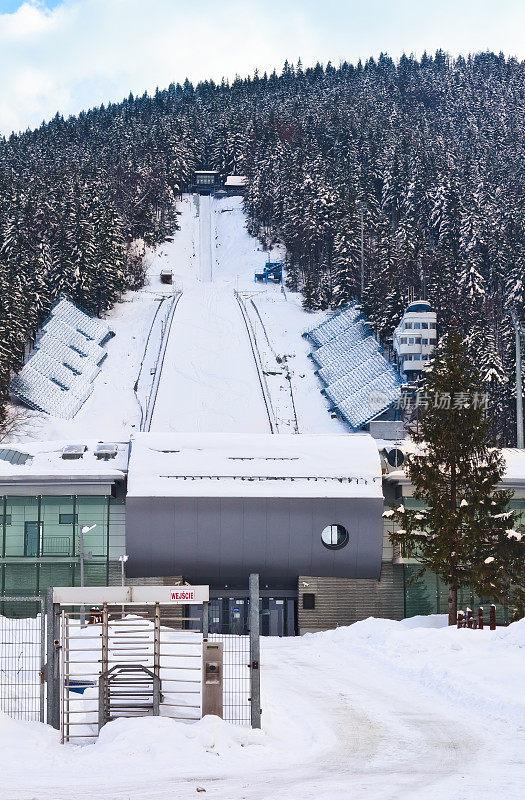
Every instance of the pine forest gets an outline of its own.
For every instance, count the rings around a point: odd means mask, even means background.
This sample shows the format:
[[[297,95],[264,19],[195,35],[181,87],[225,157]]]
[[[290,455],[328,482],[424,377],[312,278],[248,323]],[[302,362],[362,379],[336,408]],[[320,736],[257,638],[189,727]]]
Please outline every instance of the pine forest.
[[[437,311],[439,334],[457,328],[478,368],[490,399],[492,434],[500,444],[514,444],[515,354],[511,310],[525,320],[525,63],[490,53],[453,60],[441,51],[420,59],[404,56],[397,63],[385,55],[352,65],[306,67],[285,63],[282,73],[193,86],[189,81],[65,119],[59,116],[35,130],[0,140],[0,401],[5,405],[10,377],[21,368],[27,347],[58,295],[62,293],[97,315],[107,311],[125,290],[143,285],[142,249],[176,234],[175,201],[197,169],[212,168],[249,178],[245,202],[251,233],[265,245],[281,242],[287,250],[287,287],[302,292],[305,309],[335,309],[358,297],[386,347],[408,301],[425,297]],[[361,288],[361,219],[364,237],[364,292]]]

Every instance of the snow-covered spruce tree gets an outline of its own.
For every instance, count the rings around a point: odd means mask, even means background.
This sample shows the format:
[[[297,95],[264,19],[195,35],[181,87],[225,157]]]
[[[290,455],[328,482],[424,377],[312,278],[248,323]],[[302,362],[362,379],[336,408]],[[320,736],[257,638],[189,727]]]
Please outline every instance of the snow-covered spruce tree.
[[[417,430],[411,434],[418,449],[406,459],[406,472],[414,487],[414,497],[425,504],[422,510],[408,510],[403,505],[386,512],[400,526],[390,539],[400,545],[406,555],[416,557],[421,564],[418,576],[427,568],[438,574],[448,585],[449,625],[457,620],[457,594],[460,587],[469,586],[481,596],[491,600],[508,599],[510,587],[518,604],[523,605],[525,544],[514,527],[515,514],[507,508],[513,492],[497,489],[505,470],[501,453],[488,445],[489,422],[483,408],[481,380],[457,331],[450,331],[438,347],[432,367],[427,374],[421,404],[429,406],[422,413]]]

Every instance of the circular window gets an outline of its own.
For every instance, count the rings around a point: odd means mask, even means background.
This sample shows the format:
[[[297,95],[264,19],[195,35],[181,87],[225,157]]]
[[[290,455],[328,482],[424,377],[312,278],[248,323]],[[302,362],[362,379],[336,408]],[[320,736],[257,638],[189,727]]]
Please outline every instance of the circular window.
[[[349,535],[347,530],[344,526],[337,524],[325,526],[321,534],[322,544],[329,549],[339,549],[347,545],[349,539]]]

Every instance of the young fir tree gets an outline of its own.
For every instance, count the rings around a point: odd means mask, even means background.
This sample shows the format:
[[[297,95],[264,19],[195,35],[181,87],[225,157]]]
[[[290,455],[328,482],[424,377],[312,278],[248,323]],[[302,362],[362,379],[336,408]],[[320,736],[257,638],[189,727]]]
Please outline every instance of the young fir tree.
[[[400,528],[390,536],[393,542],[401,545],[407,556],[415,555],[421,564],[420,576],[427,568],[438,574],[449,586],[448,605],[450,625],[456,623],[458,588],[469,585],[478,595],[491,600],[508,599],[510,586],[518,606],[523,606],[525,544],[521,542],[521,534],[514,530],[515,514],[507,508],[513,492],[497,489],[505,470],[501,454],[487,443],[489,423],[483,407],[482,383],[456,330],[443,339],[426,379],[421,405],[429,405],[422,413],[417,432],[411,434],[418,449],[406,459],[406,471],[414,487],[414,497],[425,504],[424,509],[408,510],[402,505],[385,513],[393,518]]]

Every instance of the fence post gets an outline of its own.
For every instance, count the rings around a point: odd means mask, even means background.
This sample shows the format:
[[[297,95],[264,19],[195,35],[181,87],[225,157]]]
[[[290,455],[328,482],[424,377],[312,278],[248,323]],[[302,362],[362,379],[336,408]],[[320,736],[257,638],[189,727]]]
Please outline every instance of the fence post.
[[[99,676],[98,685],[98,733],[106,723],[106,697],[107,677],[107,673],[104,673]]]
[[[47,591],[47,662],[46,669],[47,691],[47,723],[56,729],[60,730],[60,670],[59,666],[60,652],[60,605],[53,602],[53,587],[49,587]]]
[[[483,631],[484,626],[483,607],[480,606],[478,609],[478,628]]]
[[[45,672],[46,656],[46,599],[42,597],[40,599],[40,663],[41,667],[40,678],[41,682],[40,689],[40,722],[44,723],[46,718],[45,699],[45,688],[46,676]]]
[[[204,601],[202,605],[202,629],[203,639],[206,640],[208,639],[209,631],[209,602]]]
[[[260,633],[259,610],[259,574],[250,574],[249,579],[250,621],[250,662],[251,696],[251,728],[261,728],[260,667],[260,642],[259,637]]]
[[[490,630],[496,630],[496,608],[495,604],[491,604],[490,609],[489,616],[490,626]]]
[[[463,627],[464,621],[464,612],[460,609],[457,613],[457,628],[459,629]]]

